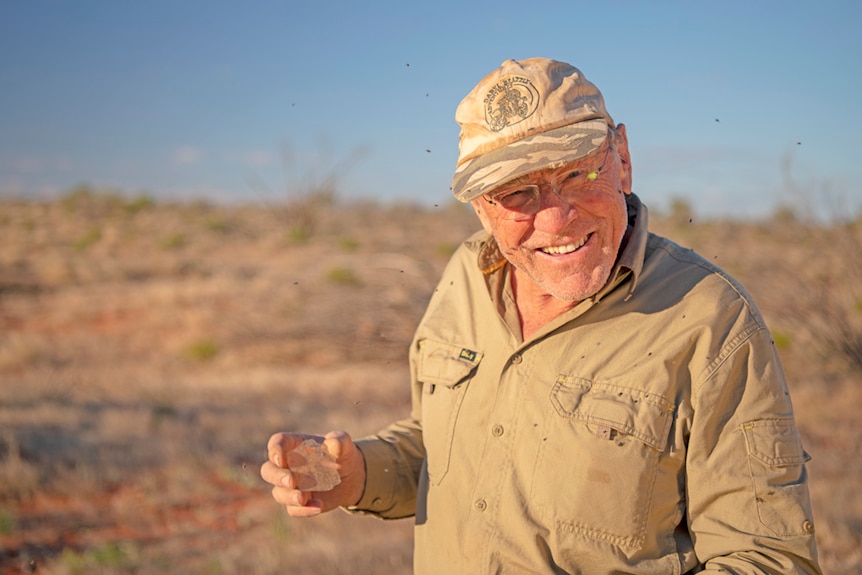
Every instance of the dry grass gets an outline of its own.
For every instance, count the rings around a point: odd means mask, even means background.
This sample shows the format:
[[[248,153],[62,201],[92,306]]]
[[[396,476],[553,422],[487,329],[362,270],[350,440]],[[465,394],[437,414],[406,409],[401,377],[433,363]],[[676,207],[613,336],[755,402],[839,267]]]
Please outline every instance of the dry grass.
[[[172,205],[79,193],[52,203],[0,202],[0,511],[0,574],[157,573],[247,574],[292,573],[411,573],[411,522],[384,522],[335,512],[311,521],[291,521],[271,499],[257,472],[268,436],[276,430],[324,431],[341,427],[361,436],[406,413],[409,404],[405,362],[406,346],[449,253],[476,225],[469,211],[453,204],[425,210],[409,206],[341,205],[224,208],[198,204]],[[807,449],[814,457],[810,469],[821,556],[827,573],[862,573],[862,456],[860,366],[830,338],[840,328],[860,335],[860,272],[847,266],[860,252],[834,249],[844,241],[862,248],[859,225],[812,228],[793,221],[762,223],[680,221],[670,217],[656,221],[654,228],[713,259],[744,282],[764,309],[784,356]],[[303,234],[295,233],[296,211],[308,225]]]

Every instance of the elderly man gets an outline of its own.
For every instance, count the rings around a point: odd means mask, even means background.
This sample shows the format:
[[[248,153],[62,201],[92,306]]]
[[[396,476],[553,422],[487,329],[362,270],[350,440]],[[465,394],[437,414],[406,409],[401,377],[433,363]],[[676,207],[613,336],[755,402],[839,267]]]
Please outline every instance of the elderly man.
[[[484,229],[466,241],[453,257],[429,303],[410,349],[412,412],[408,418],[356,443],[343,431],[320,438],[332,454],[340,483],[329,491],[302,491],[298,473],[291,472],[290,452],[308,436],[280,432],[270,439],[262,477],[273,485],[273,497],[295,517],[307,517],[335,508],[387,518],[415,517],[415,572],[419,574],[819,573],[803,452],[779,358],[758,309],[737,281],[698,255],[648,231],[646,209],[632,190],[632,168],[625,127],[612,121],[599,90],[570,64],[540,58],[505,62],[468,93],[455,114],[461,127],[460,154],[453,182],[454,196],[472,205]]]

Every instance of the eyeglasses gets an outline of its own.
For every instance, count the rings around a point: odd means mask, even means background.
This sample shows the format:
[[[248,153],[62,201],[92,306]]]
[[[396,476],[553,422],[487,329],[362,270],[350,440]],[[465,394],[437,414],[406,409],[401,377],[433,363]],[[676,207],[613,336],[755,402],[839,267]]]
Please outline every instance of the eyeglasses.
[[[482,196],[488,204],[501,208],[500,214],[503,219],[516,220],[524,220],[534,216],[541,208],[541,185],[535,184],[521,184],[495,193],[492,197]],[[556,174],[548,183],[554,194],[562,200],[573,205],[586,192],[592,188],[604,170],[612,146],[608,145],[601,165],[593,169],[581,167],[577,168],[565,168]]]

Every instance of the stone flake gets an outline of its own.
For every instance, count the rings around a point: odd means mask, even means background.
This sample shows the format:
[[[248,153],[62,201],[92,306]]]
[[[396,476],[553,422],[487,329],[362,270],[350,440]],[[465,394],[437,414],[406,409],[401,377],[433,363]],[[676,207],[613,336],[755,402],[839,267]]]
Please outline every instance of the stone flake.
[[[342,481],[336,469],[336,458],[330,454],[324,443],[312,438],[305,440],[293,450],[287,454],[288,467],[295,477],[299,489],[303,491],[314,491],[321,492],[331,490]]]

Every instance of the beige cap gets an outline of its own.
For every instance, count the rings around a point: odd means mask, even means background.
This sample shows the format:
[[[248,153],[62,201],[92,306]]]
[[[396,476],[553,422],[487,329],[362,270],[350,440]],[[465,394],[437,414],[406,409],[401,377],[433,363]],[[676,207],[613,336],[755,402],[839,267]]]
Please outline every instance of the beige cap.
[[[455,117],[461,128],[458,159],[451,189],[458,200],[468,202],[513,179],[538,170],[556,168],[588,155],[601,146],[614,122],[605,108],[604,100],[598,88],[586,79],[578,69],[568,64],[543,58],[534,58],[519,61],[507,60],[496,70],[485,77],[459,104]]]

